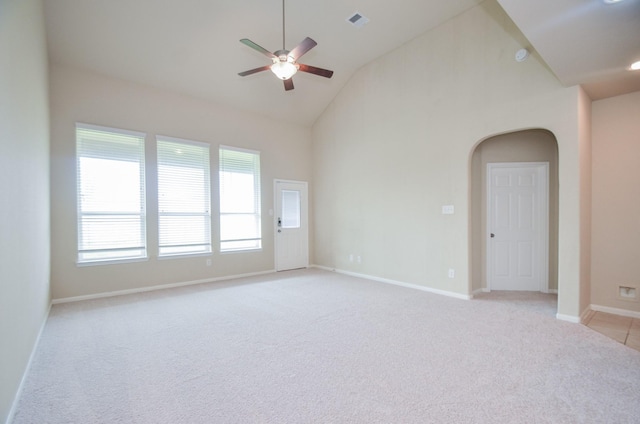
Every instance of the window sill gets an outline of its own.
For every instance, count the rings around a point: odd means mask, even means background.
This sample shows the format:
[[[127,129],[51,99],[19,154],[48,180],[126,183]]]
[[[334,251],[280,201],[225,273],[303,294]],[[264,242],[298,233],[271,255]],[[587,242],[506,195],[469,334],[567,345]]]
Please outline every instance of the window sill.
[[[211,252],[207,252],[209,253],[184,253],[178,254],[162,255],[157,257],[158,260],[185,259],[187,258],[206,257],[212,257],[213,253]]]
[[[104,265],[124,264],[129,263],[145,262],[149,260],[148,256],[143,258],[116,259],[97,260],[93,261],[77,262],[76,265],[78,267],[86,267]]]
[[[252,248],[248,249],[244,249],[230,250],[220,251],[221,256],[222,255],[233,254],[242,253],[259,252],[263,250],[262,248]]]

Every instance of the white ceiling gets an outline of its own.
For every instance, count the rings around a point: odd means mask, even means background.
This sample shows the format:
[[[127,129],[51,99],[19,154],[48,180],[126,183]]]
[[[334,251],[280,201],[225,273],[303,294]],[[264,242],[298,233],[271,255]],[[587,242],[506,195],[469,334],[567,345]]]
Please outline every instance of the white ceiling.
[[[236,73],[268,64],[270,59],[238,42],[242,38],[248,38],[270,51],[282,49],[282,1],[275,0],[45,0],[45,14],[50,60],[55,63],[86,69],[110,76],[163,88],[261,114],[274,119],[310,126],[356,71],[364,65],[483,1],[479,0],[403,0],[395,2],[387,0],[286,0],[286,48],[290,50],[307,36],[319,43],[299,61],[335,71],[332,80],[300,72],[294,77],[295,89],[285,93],[282,83],[268,71],[242,78]],[[603,5],[600,0],[497,0],[565,86],[583,83],[592,97],[599,98],[640,90],[640,72],[633,73],[626,70],[632,60],[640,60],[640,0],[631,0],[615,5]],[[370,19],[368,24],[358,30],[346,21],[356,11]]]

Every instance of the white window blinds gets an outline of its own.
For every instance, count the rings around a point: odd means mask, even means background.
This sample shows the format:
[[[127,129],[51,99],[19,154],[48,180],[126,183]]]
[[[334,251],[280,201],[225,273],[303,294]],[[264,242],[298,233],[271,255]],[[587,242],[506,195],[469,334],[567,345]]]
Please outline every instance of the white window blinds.
[[[157,137],[158,175],[159,242],[159,256],[211,253],[210,175],[209,145],[164,137]]]
[[[221,146],[219,152],[220,212],[221,251],[227,251],[257,249],[261,248],[261,206],[260,183],[260,152],[253,151],[224,146]]]
[[[147,258],[146,248],[144,144],[145,134],[141,133],[81,124],[76,124],[78,235],[78,263],[112,260]]]

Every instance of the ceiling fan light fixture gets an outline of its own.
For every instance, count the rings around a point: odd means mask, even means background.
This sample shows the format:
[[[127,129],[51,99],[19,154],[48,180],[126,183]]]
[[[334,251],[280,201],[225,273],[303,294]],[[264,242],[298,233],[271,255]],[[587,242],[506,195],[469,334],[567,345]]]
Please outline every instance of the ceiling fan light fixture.
[[[333,71],[304,64],[297,63],[297,60],[318,44],[311,37],[307,37],[290,51],[285,48],[285,5],[284,0],[282,0],[283,21],[283,48],[272,53],[250,40],[245,38],[240,40],[240,42],[270,58],[273,64],[263,66],[245,71],[238,74],[243,77],[267,70],[271,70],[276,77],[284,82],[285,91],[293,90],[294,86],[292,78],[299,70],[303,72],[313,74],[327,78],[332,78]]]
[[[630,67],[630,70],[637,71],[635,70],[640,70],[640,61],[635,61],[637,62],[632,63]]]
[[[271,65],[270,69],[278,78],[282,80],[286,80],[290,78],[298,72],[299,66],[295,63],[291,57],[284,58],[280,57]]]

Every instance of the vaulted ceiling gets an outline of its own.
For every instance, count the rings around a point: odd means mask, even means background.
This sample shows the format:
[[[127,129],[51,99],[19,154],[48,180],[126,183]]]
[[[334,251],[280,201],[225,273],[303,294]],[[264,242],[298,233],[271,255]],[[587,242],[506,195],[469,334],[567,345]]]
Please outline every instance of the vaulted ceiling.
[[[307,36],[319,43],[300,62],[334,70],[334,78],[328,79],[300,72],[294,76],[295,89],[287,92],[271,72],[263,72],[242,78],[237,73],[268,64],[270,59],[238,42],[246,37],[272,52],[283,48],[282,0],[45,0],[45,17],[50,62],[89,70],[116,78],[145,84],[205,99],[279,120],[310,126],[357,70],[364,65],[472,7],[480,4],[483,0],[404,0],[397,2],[385,0],[287,0],[285,17],[286,49],[291,49]],[[568,86],[582,83],[593,100],[640,89],[640,72],[628,71],[629,64],[640,59],[640,0],[629,0],[616,4],[604,4],[602,0],[497,0],[530,42],[529,49],[536,50],[562,83]],[[347,21],[356,11],[370,20],[359,29]]]
[[[605,0],[537,0],[533,1],[513,0],[497,0],[562,83],[567,86],[582,85],[593,100],[614,96],[640,90],[640,71],[633,72],[629,70],[631,64],[640,60],[640,0],[626,0],[608,4]]]

